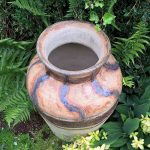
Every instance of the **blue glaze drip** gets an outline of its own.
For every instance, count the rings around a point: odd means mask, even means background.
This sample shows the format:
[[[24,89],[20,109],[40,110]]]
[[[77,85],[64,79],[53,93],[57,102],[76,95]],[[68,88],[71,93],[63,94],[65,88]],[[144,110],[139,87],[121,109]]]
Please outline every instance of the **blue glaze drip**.
[[[35,81],[35,83],[33,89],[33,91],[31,97],[35,105],[36,105],[37,97],[36,92],[37,90],[40,85],[40,83],[41,83],[49,78],[49,75],[45,74],[41,76]]]
[[[117,70],[119,68],[119,64],[116,62],[113,64],[112,64],[108,62],[104,64],[104,67],[107,69],[113,70]]]
[[[103,89],[99,82],[98,82],[96,79],[92,81],[92,86],[93,88],[96,93],[106,97],[113,95],[113,92],[109,90],[105,89]]]
[[[85,115],[83,111],[79,108],[73,105],[69,104],[67,98],[66,97],[69,91],[69,89],[68,85],[65,84],[61,87],[60,92],[60,97],[61,101],[68,110],[72,112],[76,112],[80,114],[80,118],[83,119],[85,118]]]
[[[34,63],[29,66],[28,71],[35,65],[41,63],[41,61],[39,60],[35,61]]]

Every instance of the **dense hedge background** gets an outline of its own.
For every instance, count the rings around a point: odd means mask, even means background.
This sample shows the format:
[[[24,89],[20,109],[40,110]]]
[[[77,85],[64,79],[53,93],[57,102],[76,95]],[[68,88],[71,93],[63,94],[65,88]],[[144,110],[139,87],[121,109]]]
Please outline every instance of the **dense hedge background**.
[[[73,144],[68,145],[64,144],[63,149],[91,149],[95,147],[107,150],[108,147],[103,144],[109,145],[109,150],[110,149],[118,149],[122,150],[131,149],[148,149],[148,145],[150,140],[150,89],[150,36],[149,30],[150,24],[150,0],[49,0],[0,0],[0,72],[0,127],[2,127],[0,134],[0,149],[6,149],[10,150],[17,149],[34,149],[39,150],[50,149],[62,149],[62,142],[52,135],[45,125],[36,131],[34,130],[28,132],[33,132],[32,137],[27,134],[20,135],[21,132],[17,133],[17,136],[14,132],[14,128],[21,123],[28,120],[32,120],[34,115],[30,114],[36,114],[36,110],[32,105],[25,86],[25,78],[28,64],[36,52],[35,47],[37,39],[41,32],[48,26],[56,22],[66,20],[79,20],[92,22],[97,30],[104,30],[111,40],[112,48],[112,52],[117,59],[121,67],[124,78],[123,79],[123,91],[120,97],[117,109],[100,131],[90,134],[90,140],[86,143],[79,143],[79,140],[87,141],[87,139],[81,138],[75,140]],[[49,136],[45,140],[42,136],[43,130],[47,132]],[[41,147],[40,144],[45,141],[45,147]],[[102,135],[107,133],[107,138],[102,138]],[[134,136],[132,136],[133,132],[138,132]],[[52,143],[57,141],[57,145]],[[24,125],[28,124],[27,121]]]

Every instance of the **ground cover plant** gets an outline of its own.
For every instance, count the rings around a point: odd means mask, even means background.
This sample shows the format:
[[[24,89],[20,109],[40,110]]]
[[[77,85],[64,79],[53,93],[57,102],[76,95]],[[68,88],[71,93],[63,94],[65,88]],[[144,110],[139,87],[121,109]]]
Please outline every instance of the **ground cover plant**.
[[[146,150],[150,149],[150,64],[150,0],[63,0],[0,0],[0,149],[5,150],[46,150],[57,150],[61,149],[68,150],[103,150],[107,149],[111,150],[123,150],[142,149]],[[119,103],[116,110],[105,124],[99,130],[89,134],[87,137],[78,137],[71,143],[67,143],[56,138],[38,114],[31,102],[26,90],[25,81],[28,64],[37,51],[35,47],[37,39],[41,32],[48,26],[56,22],[64,20],[73,20],[88,21],[94,24],[97,31],[104,30],[109,37],[112,45],[112,52],[119,63],[123,74],[123,88],[122,93],[119,99]]]

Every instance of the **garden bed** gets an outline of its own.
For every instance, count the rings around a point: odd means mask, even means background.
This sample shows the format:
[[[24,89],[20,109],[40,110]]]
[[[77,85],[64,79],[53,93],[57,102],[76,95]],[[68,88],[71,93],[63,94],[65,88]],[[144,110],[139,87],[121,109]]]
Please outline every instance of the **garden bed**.
[[[0,118],[0,149],[5,150],[91,150],[103,150],[107,149],[112,150],[127,150],[142,149],[146,150],[150,149],[150,64],[150,10],[150,0],[142,0],[109,0],[111,1],[103,0],[87,0],[83,1],[79,0],[53,0],[49,1],[41,0],[13,0],[9,2],[5,0],[1,0],[0,3],[0,34]],[[118,62],[122,71],[123,77],[123,86],[122,93],[119,98],[119,102],[115,111],[103,126],[98,130],[89,134],[85,137],[77,137],[70,143],[61,140],[56,137],[35,110],[27,91],[26,84],[27,69],[31,60],[36,53],[36,41],[43,30],[47,27],[57,22],[66,20],[72,20],[87,21],[93,23],[98,33],[102,29],[108,36],[111,42],[112,51],[110,52],[114,55]]]

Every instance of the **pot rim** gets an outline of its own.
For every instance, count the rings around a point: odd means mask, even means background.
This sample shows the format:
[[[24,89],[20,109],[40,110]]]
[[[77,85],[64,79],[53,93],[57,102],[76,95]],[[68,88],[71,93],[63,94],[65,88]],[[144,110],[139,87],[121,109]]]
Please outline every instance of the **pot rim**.
[[[55,74],[56,74],[62,77],[68,77],[79,78],[79,76],[84,77],[86,77],[92,74],[98,70],[108,59],[110,55],[111,47],[110,41],[108,37],[102,30],[100,31],[96,31],[95,27],[96,26],[88,22],[70,20],[68,21],[62,21],[54,24],[46,28],[41,34],[38,39],[36,46],[37,53],[40,59],[46,66],[51,71]],[[96,64],[88,68],[82,70],[72,71],[62,69],[57,67],[47,60],[44,55],[43,52],[44,51],[42,45],[45,42],[43,42],[46,38],[46,37],[51,31],[51,34],[55,34],[55,31],[64,28],[66,26],[70,26],[76,24],[78,24],[80,27],[80,25],[85,26],[86,29],[88,26],[88,30],[95,30],[95,32],[100,38],[102,37],[106,42],[107,46],[105,50],[106,52],[106,56],[101,59],[98,60]]]

